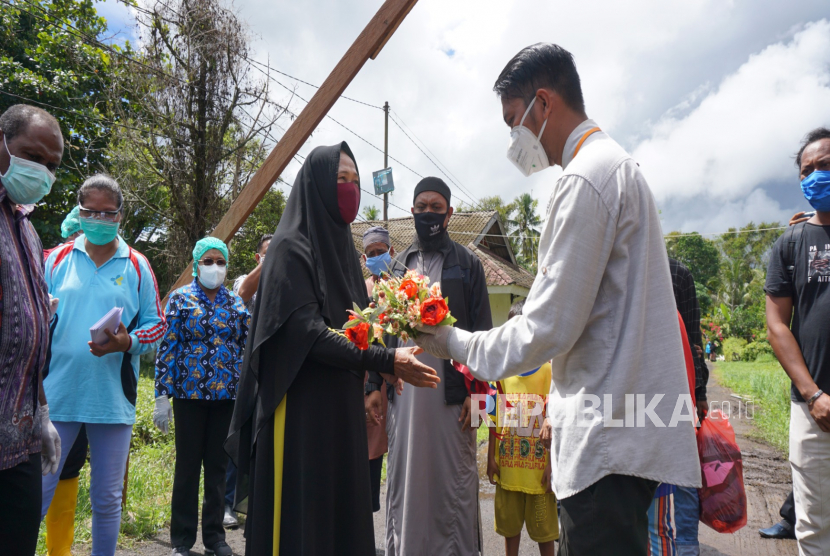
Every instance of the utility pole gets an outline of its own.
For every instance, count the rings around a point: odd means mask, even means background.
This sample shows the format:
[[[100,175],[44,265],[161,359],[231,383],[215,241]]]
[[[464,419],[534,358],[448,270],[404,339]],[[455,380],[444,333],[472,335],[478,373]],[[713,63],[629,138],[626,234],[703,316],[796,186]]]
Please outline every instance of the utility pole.
[[[389,103],[386,101],[383,108],[385,116],[384,137],[384,162],[383,167],[384,169],[388,168],[388,135]],[[383,193],[383,215],[384,223],[388,225],[388,193]]]

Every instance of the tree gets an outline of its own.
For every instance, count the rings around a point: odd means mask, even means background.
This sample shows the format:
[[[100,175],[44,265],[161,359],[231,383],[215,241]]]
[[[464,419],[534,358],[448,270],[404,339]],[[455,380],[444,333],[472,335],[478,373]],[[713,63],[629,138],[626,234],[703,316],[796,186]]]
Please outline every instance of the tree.
[[[665,240],[669,257],[676,259],[689,269],[697,283],[704,285],[708,290],[713,292],[717,291],[717,278],[719,273],[720,255],[716,243],[695,233],[685,235],[680,232],[671,232]]]
[[[256,264],[254,257],[257,245],[263,234],[273,234],[282,215],[285,207],[286,198],[281,190],[272,188],[258,205],[242,227],[235,235],[230,245],[230,260],[228,276],[234,278],[251,271]]]
[[[130,51],[130,46],[104,48],[100,42],[108,30],[106,20],[98,15],[92,2],[87,0],[29,0],[12,5],[0,2],[0,114],[13,104],[23,103],[42,107],[58,119],[65,141],[64,159],[51,192],[32,214],[32,221],[46,248],[61,242],[60,223],[77,202],[75,192],[87,175],[108,169],[107,147],[114,128],[107,102],[107,93],[119,71],[112,62],[117,53]]]
[[[363,215],[366,220],[373,221],[380,219],[380,211],[377,207],[372,205],[373,206],[365,206],[363,210]]]
[[[507,232],[508,223],[515,208],[513,204],[505,204],[503,200],[500,196],[482,197],[476,205],[469,205],[462,202],[459,204],[457,210],[460,212],[495,211],[498,213],[503,226]]]
[[[717,243],[724,258],[743,260],[750,269],[765,269],[769,260],[769,250],[781,234],[779,222],[763,222],[756,226],[752,221],[740,229],[730,228],[728,232],[721,235]]]
[[[536,213],[538,205],[538,200],[532,198],[531,194],[525,193],[516,198],[512,204],[515,208],[515,215],[508,221],[511,229],[510,235],[515,239],[519,247],[519,263],[534,274],[537,266],[538,245],[542,221]]]
[[[130,206],[139,207],[146,223],[157,231],[159,279],[162,284],[170,283],[189,258],[193,245],[213,228],[265,157],[264,137],[286,109],[269,101],[269,80],[253,76],[249,59],[248,32],[244,24],[218,0],[156,0],[147,7],[136,7],[136,18],[141,39],[136,61],[118,60],[124,67],[121,78],[112,89],[110,99],[113,110],[129,127],[121,131],[114,158]]]

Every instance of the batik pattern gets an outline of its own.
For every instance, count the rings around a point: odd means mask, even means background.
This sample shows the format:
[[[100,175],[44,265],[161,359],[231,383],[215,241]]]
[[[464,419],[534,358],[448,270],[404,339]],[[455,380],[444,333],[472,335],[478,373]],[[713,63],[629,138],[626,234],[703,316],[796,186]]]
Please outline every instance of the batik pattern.
[[[167,329],[159,348],[156,360],[156,394],[185,399],[218,400],[235,399],[241,364],[250,322],[250,315],[242,300],[222,285],[212,303],[194,278],[192,283],[177,290],[170,296],[166,310]]]

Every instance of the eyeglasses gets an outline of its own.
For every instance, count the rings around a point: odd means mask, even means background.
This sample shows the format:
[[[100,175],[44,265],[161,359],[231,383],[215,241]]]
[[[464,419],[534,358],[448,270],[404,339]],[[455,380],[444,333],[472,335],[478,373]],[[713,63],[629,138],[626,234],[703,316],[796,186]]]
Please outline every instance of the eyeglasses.
[[[211,266],[215,263],[217,266],[222,267],[226,266],[227,262],[226,260],[221,258],[217,259],[210,258],[204,258],[196,262],[204,266]]]
[[[91,218],[99,220],[111,221],[115,221],[118,217],[121,211],[121,208],[115,211],[95,211],[83,208],[81,205],[78,205],[79,209],[79,216],[83,218]]]

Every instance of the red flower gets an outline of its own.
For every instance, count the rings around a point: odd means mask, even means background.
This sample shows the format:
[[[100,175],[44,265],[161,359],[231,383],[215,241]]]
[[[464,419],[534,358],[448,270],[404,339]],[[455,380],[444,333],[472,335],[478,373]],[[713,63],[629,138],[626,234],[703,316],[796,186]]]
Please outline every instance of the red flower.
[[[444,299],[440,298],[427,298],[421,305],[421,321],[424,325],[433,326],[439,325],[446,317],[449,312],[447,305]]]
[[[349,340],[357,346],[361,350],[367,350],[369,347],[368,337],[370,326],[369,322],[362,322],[355,326],[348,328],[344,331]],[[352,314],[348,320],[355,320],[355,318]]]
[[[417,283],[410,279],[407,279],[402,282],[399,288],[399,291],[404,291],[408,299],[412,299],[414,297],[418,294],[418,287]]]

